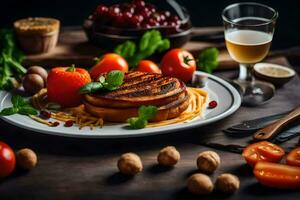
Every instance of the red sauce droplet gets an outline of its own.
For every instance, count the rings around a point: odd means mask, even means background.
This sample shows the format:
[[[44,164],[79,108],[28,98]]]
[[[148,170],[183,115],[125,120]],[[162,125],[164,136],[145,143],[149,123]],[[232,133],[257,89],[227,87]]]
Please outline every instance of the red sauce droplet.
[[[214,101],[209,102],[209,108],[213,109],[214,108],[218,106],[216,105],[218,105],[216,101],[212,100]]]
[[[52,126],[55,127],[59,125],[59,122],[56,121],[52,123]]]
[[[43,110],[40,112],[40,117],[43,119],[49,119],[51,117],[51,113],[47,111]]]
[[[74,122],[73,120],[70,120],[66,121],[64,125],[65,127],[69,127],[73,126]]]

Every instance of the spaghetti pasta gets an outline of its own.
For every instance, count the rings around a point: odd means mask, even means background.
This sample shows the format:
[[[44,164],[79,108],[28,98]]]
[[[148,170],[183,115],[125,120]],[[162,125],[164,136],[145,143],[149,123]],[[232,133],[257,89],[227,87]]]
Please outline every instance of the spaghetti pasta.
[[[177,117],[175,118],[158,122],[150,122],[146,127],[156,127],[168,125],[183,122],[181,123],[187,122],[201,115],[201,113],[207,102],[208,98],[208,94],[205,90],[197,88],[191,88],[187,88],[187,89],[190,96],[189,105],[187,109]],[[55,111],[51,112],[51,118],[61,121],[66,122],[71,120],[81,129],[88,126],[91,130],[97,127],[103,128],[104,123],[103,119],[96,117],[85,111],[84,105],[79,105],[81,106],[66,109],[59,111]],[[39,110],[45,110],[49,109],[50,102],[47,101],[47,89],[43,89],[40,91],[31,98],[31,102],[32,106]],[[53,124],[36,116],[31,118],[41,123],[51,126]]]

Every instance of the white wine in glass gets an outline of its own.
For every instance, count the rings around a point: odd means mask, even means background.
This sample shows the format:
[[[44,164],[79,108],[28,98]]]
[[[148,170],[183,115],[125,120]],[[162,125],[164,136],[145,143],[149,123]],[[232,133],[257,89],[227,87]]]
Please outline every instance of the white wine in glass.
[[[275,27],[275,23],[278,16],[277,11],[270,7],[262,4],[249,2],[245,2],[243,3],[238,3],[227,6],[223,11],[222,16],[225,30],[224,31],[226,47],[231,57],[240,64],[240,71],[238,81],[248,92],[243,95],[263,95],[263,91],[255,80],[253,75],[252,70],[254,64],[263,60],[268,54],[271,44]]]

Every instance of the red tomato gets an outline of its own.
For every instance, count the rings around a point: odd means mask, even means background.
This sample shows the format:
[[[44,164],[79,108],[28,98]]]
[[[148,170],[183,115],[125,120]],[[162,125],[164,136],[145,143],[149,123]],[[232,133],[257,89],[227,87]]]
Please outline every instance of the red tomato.
[[[8,145],[3,142],[0,141],[0,178],[6,177],[10,175],[13,171],[15,167],[16,162],[15,155],[13,151]]]
[[[266,186],[282,189],[293,189],[300,188],[300,167],[289,166],[287,165],[275,163],[262,162],[258,162],[255,166],[254,170],[254,174],[257,180],[262,184]]]
[[[250,166],[254,167],[257,162],[260,161],[274,162],[278,162],[281,160],[285,153],[283,149],[277,145],[271,143],[266,141],[262,141],[252,144],[249,145],[244,149],[243,154],[242,154],[246,161]]]
[[[144,60],[140,61],[137,67],[137,71],[146,72],[154,73],[158,73],[161,74],[161,71],[159,67],[153,62],[149,60]]]
[[[300,147],[298,147],[294,149],[290,152],[289,153],[286,159],[288,165],[296,166],[300,167]]]
[[[187,82],[191,80],[194,72],[196,69],[196,63],[194,58],[191,53],[185,50],[178,48],[177,49],[173,49],[167,52],[162,59],[161,64],[161,69],[163,74],[167,76],[170,76],[178,78],[185,82]]]
[[[105,54],[96,65],[94,65],[90,71],[90,76],[91,74],[92,79],[94,79],[98,78],[100,74],[114,70],[118,70],[124,72],[128,72],[128,64],[124,58],[117,54],[111,53],[107,53],[109,54]]]

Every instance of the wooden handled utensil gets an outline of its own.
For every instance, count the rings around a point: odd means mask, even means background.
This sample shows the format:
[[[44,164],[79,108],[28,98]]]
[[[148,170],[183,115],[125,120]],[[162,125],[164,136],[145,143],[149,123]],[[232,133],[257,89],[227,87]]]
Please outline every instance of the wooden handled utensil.
[[[300,118],[300,107],[298,107],[282,118],[271,124],[262,129],[259,130],[255,133],[254,134],[253,139],[256,141],[264,140],[268,140],[273,138],[277,136],[284,127],[291,123]]]

